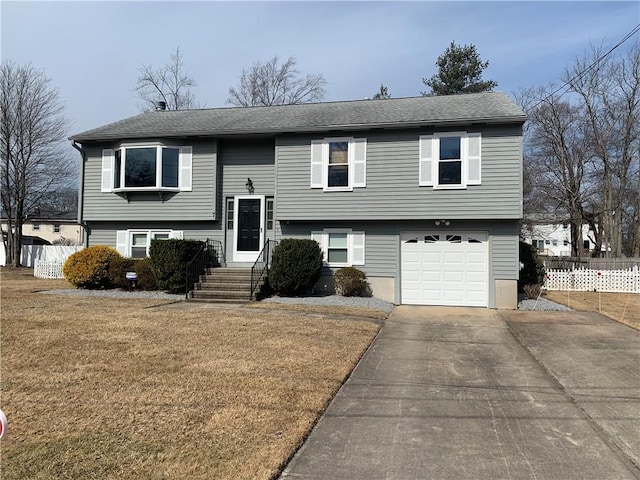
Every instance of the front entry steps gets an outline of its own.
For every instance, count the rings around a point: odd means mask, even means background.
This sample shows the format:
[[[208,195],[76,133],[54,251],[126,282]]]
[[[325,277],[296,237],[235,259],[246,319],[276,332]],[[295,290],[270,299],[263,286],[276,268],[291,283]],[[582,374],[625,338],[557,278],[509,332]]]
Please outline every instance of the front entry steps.
[[[187,299],[189,301],[193,301],[217,303],[247,303],[251,301],[251,268],[217,267],[208,269],[206,273],[200,277],[200,282],[195,284],[193,289]]]

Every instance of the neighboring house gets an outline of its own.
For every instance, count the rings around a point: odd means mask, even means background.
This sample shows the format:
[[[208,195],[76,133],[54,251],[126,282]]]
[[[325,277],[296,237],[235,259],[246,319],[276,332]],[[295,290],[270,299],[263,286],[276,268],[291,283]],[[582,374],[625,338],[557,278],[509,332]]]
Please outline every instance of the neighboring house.
[[[114,246],[127,256],[145,256],[152,238],[212,239],[221,241],[228,266],[252,266],[267,239],[310,238],[317,240],[323,250],[326,268],[317,288],[330,288],[330,270],[352,264],[366,273],[374,295],[392,302],[410,304],[486,306],[496,308],[516,308],[517,298],[519,220],[522,215],[522,125],[527,117],[504,93],[492,93],[338,102],[281,106],[148,112],[70,137],[83,154],[79,219],[87,228],[87,245],[104,244]]]
[[[79,245],[83,243],[83,229],[78,223],[78,216],[76,211],[64,212],[58,212],[39,210],[23,222],[23,236],[37,236],[51,244],[60,242],[73,245]],[[6,218],[2,218],[2,230],[6,232],[7,226]]]
[[[81,245],[83,242],[83,229],[78,223],[76,211],[68,212],[55,212],[42,210],[37,212],[29,217],[23,224],[22,246],[41,245],[50,245],[56,243],[61,243],[67,245]],[[3,242],[0,246],[0,265],[4,266],[6,263],[6,254]],[[2,216],[1,220],[2,230],[6,234],[8,226],[6,217]],[[21,264],[26,265],[25,259],[21,257]]]
[[[551,256],[571,256],[571,230],[568,219],[551,214],[534,214],[530,215],[526,215],[522,222],[521,233],[521,238],[527,243],[534,245],[537,249],[540,255]],[[593,234],[588,224],[582,224],[582,244],[585,256],[593,251],[596,246],[593,240]],[[601,251],[605,251],[604,246]]]

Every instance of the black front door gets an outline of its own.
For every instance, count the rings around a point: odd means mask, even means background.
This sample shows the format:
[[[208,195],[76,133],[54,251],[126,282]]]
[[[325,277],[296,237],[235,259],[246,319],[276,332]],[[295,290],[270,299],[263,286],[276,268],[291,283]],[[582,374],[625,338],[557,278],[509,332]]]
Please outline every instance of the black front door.
[[[236,252],[258,252],[260,249],[261,211],[261,198],[254,199],[238,199],[238,226]]]

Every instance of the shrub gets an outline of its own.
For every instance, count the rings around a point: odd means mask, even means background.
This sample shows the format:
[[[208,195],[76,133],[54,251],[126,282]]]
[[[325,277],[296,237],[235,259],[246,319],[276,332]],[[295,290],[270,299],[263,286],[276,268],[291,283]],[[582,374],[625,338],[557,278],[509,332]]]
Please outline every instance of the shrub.
[[[156,282],[158,287],[171,293],[184,293],[185,287],[185,272],[187,264],[192,260],[204,243],[203,241],[174,239],[166,240],[157,240],[153,239],[151,243],[149,254]]]
[[[536,299],[540,296],[541,292],[541,285],[537,284],[533,284],[535,285],[524,285],[523,287],[524,293],[527,299]]]
[[[519,273],[518,288],[519,292],[524,292],[524,285],[541,285],[544,283],[545,275],[545,271],[543,262],[539,257],[536,249],[534,246],[520,240],[519,247],[520,262],[524,265],[523,266]]]
[[[336,293],[343,296],[363,296],[367,291],[368,286],[365,273],[354,267],[345,267],[336,271],[333,277]]]
[[[137,260],[135,263],[135,271],[137,274],[137,285],[139,289],[146,290],[157,290],[158,286],[156,282],[155,275],[153,268],[152,260],[148,257],[143,259]]]
[[[315,284],[320,276],[322,265],[322,252],[317,242],[310,239],[297,239],[285,238],[273,250],[272,262],[269,272],[269,285],[279,294],[285,296],[298,296],[306,294]]]
[[[112,261],[109,267],[109,275],[112,285],[119,288],[129,288],[130,284],[126,277],[127,272],[135,271],[135,267],[136,259],[122,257]]]
[[[103,245],[96,245],[84,249],[69,256],[63,267],[63,273],[66,279],[75,286],[79,288],[96,289],[113,287],[109,273],[110,264],[114,261],[121,259],[121,255],[114,248]]]

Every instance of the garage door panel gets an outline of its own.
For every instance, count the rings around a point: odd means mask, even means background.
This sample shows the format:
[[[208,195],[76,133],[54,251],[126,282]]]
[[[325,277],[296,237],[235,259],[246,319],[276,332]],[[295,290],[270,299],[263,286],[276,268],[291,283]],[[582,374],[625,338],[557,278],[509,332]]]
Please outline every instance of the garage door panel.
[[[488,235],[484,233],[446,233],[420,232],[402,235],[401,262],[401,294],[403,303],[433,305],[468,306],[487,306],[488,269],[487,264],[488,253],[487,248]],[[406,243],[407,239],[419,238],[421,240],[414,243]],[[431,240],[428,242],[424,241],[425,237]]]

